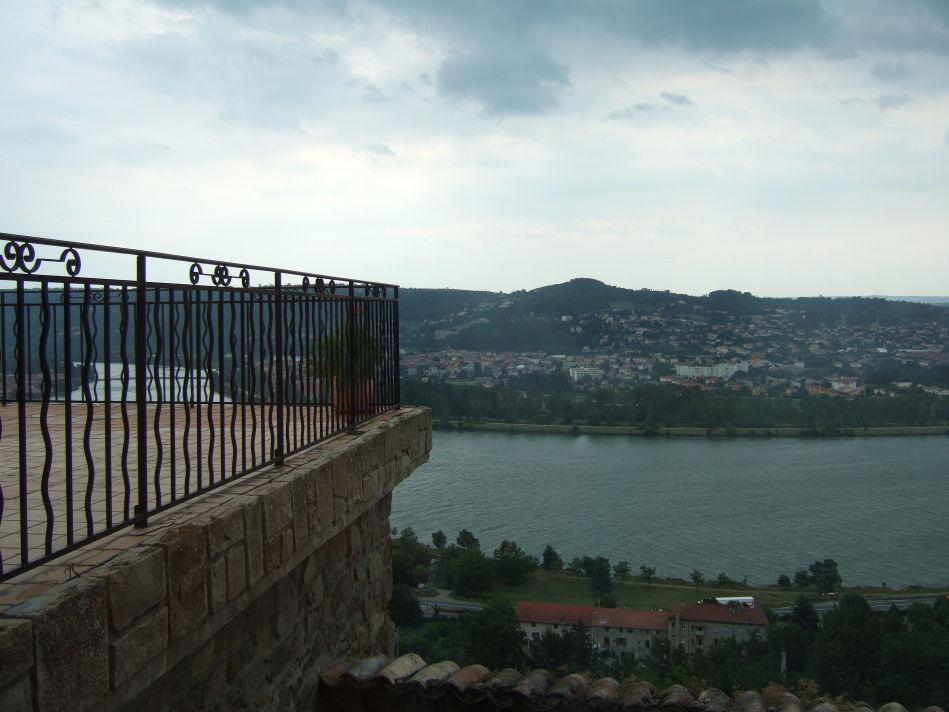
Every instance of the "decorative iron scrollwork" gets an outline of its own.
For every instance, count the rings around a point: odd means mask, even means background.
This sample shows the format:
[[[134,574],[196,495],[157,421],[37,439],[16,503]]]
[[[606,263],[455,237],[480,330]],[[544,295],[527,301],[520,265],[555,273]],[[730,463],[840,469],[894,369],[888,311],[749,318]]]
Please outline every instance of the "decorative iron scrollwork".
[[[229,286],[235,277],[230,274],[230,268],[225,264],[215,264],[212,271],[209,275],[213,285],[219,287],[225,287]],[[202,277],[206,274],[201,264],[197,262],[193,262],[189,270],[189,276],[190,282],[194,285],[198,285]],[[250,277],[249,272],[246,267],[241,267],[237,276],[244,288],[250,287]]]
[[[8,240],[4,246],[0,258],[0,268],[9,273],[20,272],[31,274],[37,272],[44,263],[62,263],[68,276],[73,277],[77,276],[81,269],[81,259],[79,254],[74,248],[70,247],[63,250],[58,258],[38,258],[33,244],[29,242],[18,242],[14,240]]]

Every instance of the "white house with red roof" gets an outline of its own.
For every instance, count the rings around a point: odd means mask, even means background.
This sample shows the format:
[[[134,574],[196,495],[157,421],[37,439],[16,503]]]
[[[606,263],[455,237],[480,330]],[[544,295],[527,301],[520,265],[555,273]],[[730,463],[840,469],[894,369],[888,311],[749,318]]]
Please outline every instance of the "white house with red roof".
[[[526,639],[527,652],[531,653],[548,630],[560,635],[581,622],[590,629],[594,649],[601,655],[609,657],[624,657],[630,654],[641,656],[650,654],[657,640],[667,638],[667,613],[661,612],[564,604],[521,602],[517,604],[517,614]]]

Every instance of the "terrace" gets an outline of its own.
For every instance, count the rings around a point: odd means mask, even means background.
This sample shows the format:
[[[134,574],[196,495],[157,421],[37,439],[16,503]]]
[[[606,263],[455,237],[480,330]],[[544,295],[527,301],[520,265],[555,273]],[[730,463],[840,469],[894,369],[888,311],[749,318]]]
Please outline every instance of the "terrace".
[[[266,467],[340,433],[356,431],[363,422],[399,406],[398,286],[306,272],[0,233],[0,277],[6,284],[0,295],[0,582],[123,528],[147,526],[150,516]]]

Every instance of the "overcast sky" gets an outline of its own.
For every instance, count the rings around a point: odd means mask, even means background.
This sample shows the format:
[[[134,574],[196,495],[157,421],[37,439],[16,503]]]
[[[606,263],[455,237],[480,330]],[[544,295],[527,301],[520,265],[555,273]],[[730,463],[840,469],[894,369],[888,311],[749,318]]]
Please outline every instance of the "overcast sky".
[[[0,158],[0,230],[209,256],[422,286],[512,290],[589,276],[617,285],[700,293],[729,287],[765,295],[949,293],[949,0],[721,0],[593,0],[345,2],[207,0],[0,1]]]

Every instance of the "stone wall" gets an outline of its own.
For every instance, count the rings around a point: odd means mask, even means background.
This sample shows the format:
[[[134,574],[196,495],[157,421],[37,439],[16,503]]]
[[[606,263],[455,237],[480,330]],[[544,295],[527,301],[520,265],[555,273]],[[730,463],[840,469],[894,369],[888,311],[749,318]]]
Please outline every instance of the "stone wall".
[[[401,409],[364,425],[360,434],[337,437],[287,461],[286,466],[257,473],[154,519],[151,527],[122,534],[122,551],[109,561],[0,613],[0,710],[134,709],[138,712],[153,710],[313,709],[320,671],[337,659],[392,651],[393,628],[385,609],[391,593],[389,518],[392,488],[428,458],[431,447],[431,414],[427,409]]]

